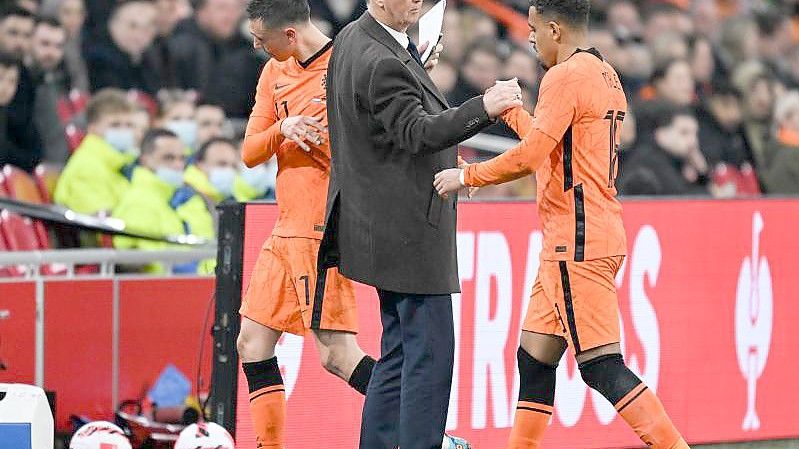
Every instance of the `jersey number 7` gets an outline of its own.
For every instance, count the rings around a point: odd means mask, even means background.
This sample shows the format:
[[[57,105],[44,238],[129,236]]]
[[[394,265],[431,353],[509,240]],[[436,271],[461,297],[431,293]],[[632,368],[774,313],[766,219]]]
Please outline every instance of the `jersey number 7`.
[[[620,142],[621,138],[620,133],[625,115],[625,111],[619,111],[609,110],[604,118],[606,120],[610,120],[609,141],[609,159],[608,188],[612,188],[615,184],[616,177],[618,176],[618,159],[620,147]]]

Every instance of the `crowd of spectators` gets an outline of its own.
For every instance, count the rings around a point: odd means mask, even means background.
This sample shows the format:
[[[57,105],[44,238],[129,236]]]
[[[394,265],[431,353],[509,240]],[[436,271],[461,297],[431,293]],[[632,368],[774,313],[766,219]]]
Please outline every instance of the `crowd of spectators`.
[[[30,172],[41,162],[64,168],[53,199],[81,213],[123,216],[134,230],[149,233],[191,233],[213,239],[215,204],[229,197],[240,200],[271,197],[276,170],[274,162],[249,170],[238,163],[239,140],[252,105],[260,68],[269,56],[253,49],[244,18],[246,0],[2,0],[0,7],[0,165],[11,164]],[[710,195],[717,198],[799,193],[799,0],[594,0],[589,41],[618,71],[630,104],[618,137],[620,170],[617,186],[622,195]],[[527,39],[527,0],[448,0],[441,59],[431,76],[453,106],[484,91],[498,79],[519,78],[526,108],[534,110],[538,85],[544,74]],[[365,0],[310,0],[313,20],[332,36],[365,11]],[[534,184],[530,178],[477,193],[485,197],[534,198]],[[516,139],[511,130],[499,123],[487,132]],[[479,148],[463,150],[471,158],[485,158],[491,154]],[[136,246],[123,238],[118,245]]]
[[[630,105],[619,140],[621,166],[617,186],[622,195],[711,195],[717,198],[799,193],[799,134],[793,134],[799,79],[799,1],[718,0],[596,0],[592,2],[592,24],[588,41],[618,70]],[[529,2],[522,0],[502,2],[513,7],[502,11],[483,6],[493,2],[474,0],[447,11],[443,59],[432,75],[453,105],[487,88],[497,78],[518,77],[523,87],[528,108],[533,109],[539,81],[544,74],[529,49],[522,29]],[[535,193],[527,180],[490,192],[490,196],[531,196]],[[498,125],[488,132],[515,137],[509,129]],[[473,5],[481,6],[491,17]]]

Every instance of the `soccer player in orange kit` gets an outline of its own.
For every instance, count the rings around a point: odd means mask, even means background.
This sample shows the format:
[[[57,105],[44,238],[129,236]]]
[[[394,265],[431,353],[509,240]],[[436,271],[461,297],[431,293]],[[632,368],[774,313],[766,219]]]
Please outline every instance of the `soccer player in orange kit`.
[[[253,167],[277,156],[278,171],[276,188],[279,216],[272,234],[263,245],[240,309],[242,320],[237,345],[250,392],[250,407],[259,448],[282,448],[286,401],[282,378],[274,349],[283,332],[304,336],[310,328],[315,338],[322,364],[328,371],[346,381],[361,394],[365,394],[375,361],[360,348],[355,337],[357,330],[357,310],[352,282],[342,276],[333,267],[327,274],[324,307],[315,303],[317,253],[322,238],[330,167],[330,148],[327,142],[326,77],[333,41],[312,24],[307,0],[251,0],[247,10],[255,48],[265,50],[272,57],[263,69],[256,92],[256,101],[246,129],[242,158],[247,166]],[[425,68],[431,69],[437,62],[441,47],[437,45]],[[444,440],[468,449],[468,442],[446,435]]]
[[[509,449],[539,448],[553,410],[557,364],[570,342],[584,381],[610,401],[628,424],[648,446],[658,449],[682,449],[688,447],[666,413],[659,399],[625,364],[621,354],[617,296],[614,281],[626,253],[626,241],[615,184],[621,126],[627,109],[627,102],[617,74],[595,49],[585,47],[588,28],[589,0],[532,0],[529,17],[530,39],[547,71],[542,81],[534,117],[519,107],[506,112],[502,119],[524,139],[518,146],[491,160],[463,168],[444,170],[435,176],[434,184],[440,194],[446,195],[462,188],[503,183],[536,173],[538,210],[543,228],[544,240],[540,267],[523,327],[518,357],[521,385],[515,420],[508,444]]]

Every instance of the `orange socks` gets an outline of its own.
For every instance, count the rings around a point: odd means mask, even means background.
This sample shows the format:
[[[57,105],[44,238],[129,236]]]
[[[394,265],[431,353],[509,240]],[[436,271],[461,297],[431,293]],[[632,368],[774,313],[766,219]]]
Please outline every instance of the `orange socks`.
[[[655,449],[688,449],[689,447],[679,433],[666,413],[662,404],[656,395],[643,384],[639,384],[619,401],[615,406],[618,412],[644,443]]]
[[[552,413],[552,407],[547,405],[524,401],[519,401],[516,410],[514,424],[509,438],[508,449],[539,449],[541,441],[549,423]]]
[[[242,364],[249,386],[250,409],[257,440],[257,448],[283,449],[283,436],[286,410],[285,390],[276,357],[267,360]]]
[[[666,413],[662,404],[655,394],[643,384],[639,378],[627,368],[620,354],[611,354],[597,357],[579,365],[582,378],[589,386],[603,395],[609,402],[613,404],[617,411],[641,439],[650,447],[654,449],[687,449],[688,447]]]

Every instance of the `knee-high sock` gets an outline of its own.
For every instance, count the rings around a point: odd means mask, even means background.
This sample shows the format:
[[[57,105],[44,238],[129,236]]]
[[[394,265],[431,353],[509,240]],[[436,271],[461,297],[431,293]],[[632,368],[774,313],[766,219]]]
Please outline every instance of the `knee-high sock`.
[[[581,374],[585,382],[592,388],[599,392],[614,405],[617,411],[643,442],[654,449],[687,449],[688,446],[673,424],[657,396],[633,373],[625,366],[622,355],[617,354],[598,357],[580,365]]]
[[[555,391],[556,367],[542,363],[531,356],[520,347],[517,352],[517,357],[520,374],[520,389],[514,424],[509,438],[508,449],[538,449],[552,415]]]
[[[354,389],[363,395],[366,395],[367,388],[372,374],[373,369],[377,361],[368,355],[365,355],[356,367],[348,380],[348,384]]]
[[[254,425],[257,441],[257,448],[272,449],[282,449],[285,418],[286,400],[282,377],[279,368],[276,357],[264,361],[243,363],[243,369],[249,385],[249,391],[250,409]]]

